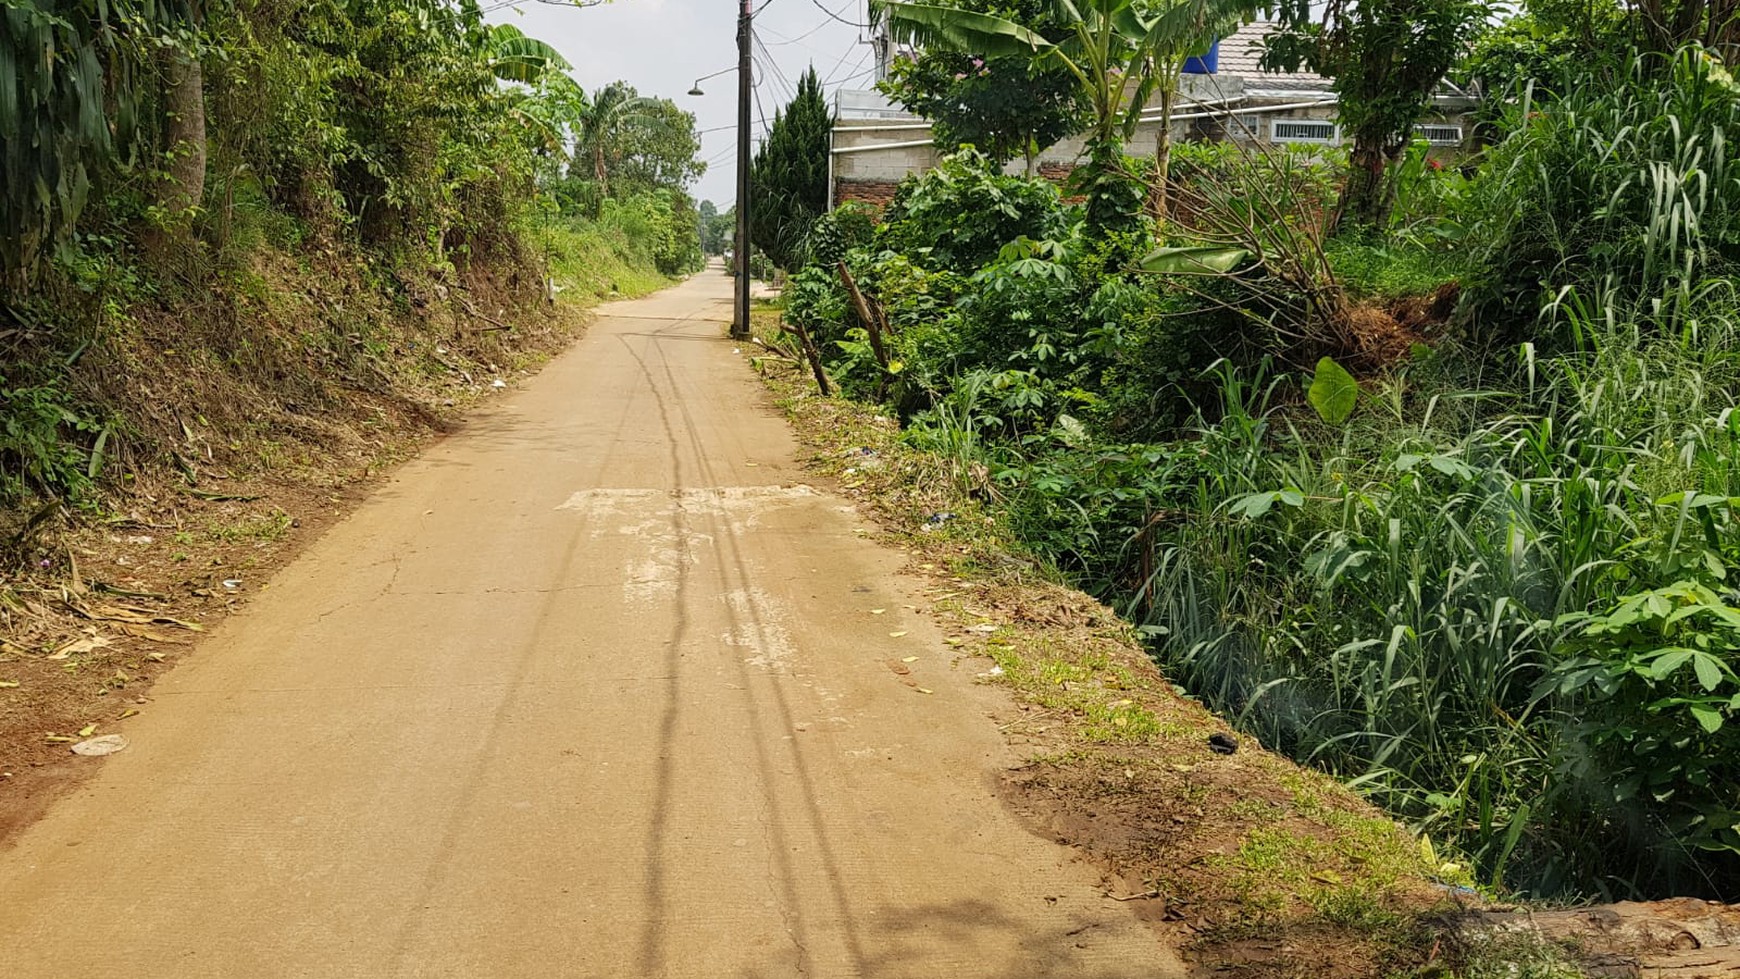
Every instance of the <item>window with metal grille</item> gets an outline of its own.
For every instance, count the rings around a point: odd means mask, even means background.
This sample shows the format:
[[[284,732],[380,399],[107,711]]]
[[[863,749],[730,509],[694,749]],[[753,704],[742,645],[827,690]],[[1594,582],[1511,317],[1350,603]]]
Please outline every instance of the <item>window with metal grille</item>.
[[[1415,128],[1416,134],[1425,139],[1432,145],[1460,145],[1463,140],[1463,134],[1460,126],[1446,125],[1422,125]]]
[[[1327,121],[1292,119],[1274,119],[1271,123],[1271,141],[1278,142],[1334,143],[1338,141],[1337,128],[1334,123]]]

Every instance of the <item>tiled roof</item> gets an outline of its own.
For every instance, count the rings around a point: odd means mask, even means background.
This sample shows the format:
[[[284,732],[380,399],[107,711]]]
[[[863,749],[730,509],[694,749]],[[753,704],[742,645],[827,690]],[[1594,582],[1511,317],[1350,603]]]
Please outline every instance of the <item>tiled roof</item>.
[[[1242,26],[1231,35],[1220,40],[1218,59],[1218,75],[1244,77],[1248,88],[1310,89],[1327,87],[1328,81],[1320,75],[1307,71],[1288,73],[1266,72],[1259,67],[1262,42],[1278,28],[1273,22],[1256,21]]]

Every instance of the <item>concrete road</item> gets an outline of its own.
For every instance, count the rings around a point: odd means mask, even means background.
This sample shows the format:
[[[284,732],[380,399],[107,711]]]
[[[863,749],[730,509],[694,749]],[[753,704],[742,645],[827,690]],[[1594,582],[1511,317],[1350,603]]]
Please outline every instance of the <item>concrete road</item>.
[[[1013,760],[987,714],[1006,694],[974,681],[975,662],[954,664],[935,627],[908,609],[919,583],[899,578],[900,557],[853,533],[862,524],[846,501],[805,485],[792,436],[722,335],[731,279],[712,271],[650,299],[608,307],[583,342],[414,463],[303,554],[251,606],[158,683],[152,705],[123,728],[133,744],[0,854],[0,975],[9,979],[552,977],[1121,979],[1182,974],[1177,960],[1062,847],[1028,834],[995,796],[995,773]],[[889,666],[907,657],[922,694]]]

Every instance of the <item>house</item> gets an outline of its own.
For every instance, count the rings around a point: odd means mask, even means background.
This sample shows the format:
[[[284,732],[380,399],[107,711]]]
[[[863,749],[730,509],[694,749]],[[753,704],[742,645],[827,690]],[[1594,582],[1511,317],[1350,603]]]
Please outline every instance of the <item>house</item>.
[[[1262,70],[1258,64],[1262,40],[1276,28],[1273,23],[1260,21],[1245,25],[1218,42],[1212,54],[1196,60],[1182,77],[1171,123],[1175,140],[1228,139],[1267,144],[1339,145],[1342,141],[1336,99],[1328,79],[1310,72],[1283,73]],[[931,124],[892,105],[877,91],[837,91],[830,157],[830,206],[854,199],[884,206],[903,177],[932,168],[940,155],[929,136]],[[1475,98],[1445,82],[1418,131],[1441,157],[1458,156],[1469,144]],[[1045,149],[1037,156],[1038,173],[1056,181],[1066,177],[1085,153],[1081,138],[1073,136]],[[1137,155],[1153,148],[1158,129],[1159,104],[1149,104],[1127,149]],[[1025,161],[1013,161],[1008,167],[1010,173],[1022,172]]]

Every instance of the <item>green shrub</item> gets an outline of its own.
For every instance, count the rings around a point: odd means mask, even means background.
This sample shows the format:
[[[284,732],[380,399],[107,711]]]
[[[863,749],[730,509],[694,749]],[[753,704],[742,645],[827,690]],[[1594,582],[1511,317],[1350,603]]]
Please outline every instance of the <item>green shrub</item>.
[[[965,149],[942,159],[935,168],[902,183],[887,211],[878,236],[880,246],[903,253],[929,267],[968,273],[993,259],[1004,245],[1020,237],[1054,239],[1063,236],[1063,212],[1057,189],[1047,181],[1005,175],[987,158],[972,149]]]
[[[849,201],[818,218],[808,231],[804,247],[809,263],[832,267],[852,249],[870,244],[876,225],[876,212],[870,205],[856,201]]]
[[[0,503],[14,503],[29,492],[78,501],[85,497],[102,468],[103,452],[109,437],[109,426],[75,404],[54,379],[32,384],[15,383],[0,375]]]

